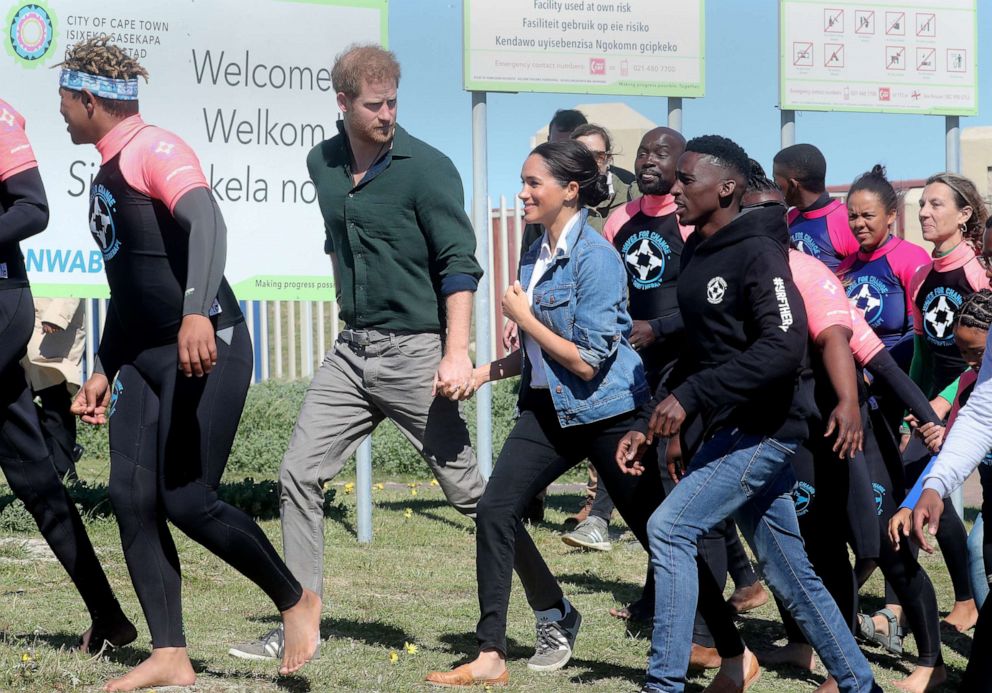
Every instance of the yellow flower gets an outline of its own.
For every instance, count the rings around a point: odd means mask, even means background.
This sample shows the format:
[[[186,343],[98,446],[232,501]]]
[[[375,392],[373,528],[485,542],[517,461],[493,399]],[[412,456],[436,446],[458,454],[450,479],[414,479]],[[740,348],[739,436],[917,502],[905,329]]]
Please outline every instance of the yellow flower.
[[[404,647],[407,653],[414,656],[417,652],[417,646],[408,642],[404,642]]]
[[[384,490],[384,484],[382,483],[376,483],[373,487],[377,490]]]
[[[396,664],[398,663],[399,657],[398,653],[394,651],[391,651],[389,655],[389,659],[391,663],[395,665]]]
[[[417,490],[416,488],[412,488],[411,491],[411,496],[417,496],[418,494]]]
[[[407,484],[409,488],[416,488],[418,484],[415,482],[410,482]]]
[[[413,514],[413,512],[411,508],[406,508],[404,512],[404,516],[407,520],[408,519],[412,518]]]
[[[437,479],[433,479],[430,481],[430,485],[435,487],[439,486],[439,481],[438,483]]]
[[[26,663],[32,660],[32,658],[30,654],[26,652],[24,652],[21,657],[21,661]]]
[[[353,482],[349,482],[345,484],[344,489],[346,494],[350,494],[353,493],[355,485]]]

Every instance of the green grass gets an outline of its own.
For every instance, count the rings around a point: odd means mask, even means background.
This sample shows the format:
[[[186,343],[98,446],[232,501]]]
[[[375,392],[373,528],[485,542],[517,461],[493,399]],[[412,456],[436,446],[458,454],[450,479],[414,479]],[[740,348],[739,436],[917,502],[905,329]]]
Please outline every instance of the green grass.
[[[459,664],[475,652],[474,628],[477,617],[473,525],[448,506],[438,488],[418,481],[416,497],[408,486],[393,484],[374,492],[374,543],[366,547],[355,541],[355,495],[344,490],[342,478],[326,528],[325,595],[322,658],[292,677],[278,677],[276,664],[236,661],[225,654],[229,644],[261,635],[277,622],[274,610],[261,591],[192,541],[174,531],[185,573],[183,597],[190,653],[199,677],[196,691],[428,691],[421,681],[426,672]],[[126,571],[114,521],[102,518],[87,521],[91,537],[125,609],[140,628],[137,643],[95,660],[67,650],[88,625],[84,606],[59,565],[36,548],[35,533],[0,534],[0,691],[87,691],[124,672],[148,654],[149,636]],[[550,693],[570,691],[636,691],[641,684],[649,642],[648,633],[629,633],[606,612],[637,597],[647,558],[628,532],[616,531],[613,552],[591,554],[569,549],[558,539],[558,528],[580,498],[575,492],[550,495],[547,523],[532,530],[539,547],[584,619],[574,659],[566,669],[546,676],[527,671],[525,661],[533,647],[533,621],[518,582],[514,586],[509,616],[511,690]],[[752,649],[767,647],[783,635],[775,607],[770,604],[744,618],[740,627]],[[804,676],[792,669],[766,670],[753,693],[813,691],[823,674]],[[887,690],[913,667],[910,660],[899,661],[876,648],[866,651],[882,686]],[[951,670],[951,691],[964,668],[971,637],[945,641],[944,656]],[[925,558],[937,587],[941,611],[946,613],[954,598],[939,558]],[[878,606],[881,584],[876,574],[863,592],[865,609]],[[83,476],[97,482],[107,464],[90,461],[82,466]],[[266,533],[279,546],[279,521],[262,521]],[[689,690],[701,690],[709,676],[693,677]],[[404,650],[405,642],[417,646],[415,655]]]

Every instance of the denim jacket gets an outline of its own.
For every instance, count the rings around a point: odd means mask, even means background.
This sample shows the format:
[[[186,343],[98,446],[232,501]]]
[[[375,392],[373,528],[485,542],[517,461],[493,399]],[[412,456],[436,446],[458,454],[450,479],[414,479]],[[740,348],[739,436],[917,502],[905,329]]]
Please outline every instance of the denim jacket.
[[[626,272],[617,251],[587,223],[588,210],[583,210],[577,223],[568,231],[566,252],[560,250],[534,288],[532,310],[540,322],[563,338],[575,344],[582,359],[598,371],[591,380],[586,381],[544,353],[544,365],[551,395],[561,427],[592,423],[631,411],[648,399],[650,393],[641,359],[628,342],[632,321],[627,310],[627,283]],[[527,250],[522,258],[519,273],[520,286],[528,287],[541,247],[540,239]],[[521,397],[529,387],[531,366],[527,361],[525,349],[520,349],[524,360]]]

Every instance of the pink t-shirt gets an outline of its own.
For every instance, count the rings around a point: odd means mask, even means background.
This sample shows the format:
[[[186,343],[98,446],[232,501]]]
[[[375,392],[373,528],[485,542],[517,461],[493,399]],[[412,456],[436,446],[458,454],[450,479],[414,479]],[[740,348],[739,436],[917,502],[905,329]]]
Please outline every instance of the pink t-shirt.
[[[857,309],[852,308],[838,279],[822,262],[811,256],[794,249],[789,249],[789,262],[794,282],[802,297],[807,316],[809,336],[814,340],[829,327],[839,325],[852,331],[850,345],[856,361],[863,366],[885,347]]]
[[[34,154],[25,132],[25,119],[11,106],[0,98],[0,182],[4,181],[15,175],[38,166]]]
[[[609,215],[604,227],[604,236],[612,245],[617,234],[624,225],[640,212],[651,217],[665,216],[675,212],[676,207],[673,195],[645,195],[617,208]],[[695,228],[679,224],[679,229],[684,242]]]
[[[174,134],[158,127],[147,125],[138,114],[120,122],[96,144],[104,165],[120,153],[119,167],[128,185],[141,193],[165,203],[171,212],[180,198],[191,189],[209,187],[198,159],[193,151],[184,141]]]

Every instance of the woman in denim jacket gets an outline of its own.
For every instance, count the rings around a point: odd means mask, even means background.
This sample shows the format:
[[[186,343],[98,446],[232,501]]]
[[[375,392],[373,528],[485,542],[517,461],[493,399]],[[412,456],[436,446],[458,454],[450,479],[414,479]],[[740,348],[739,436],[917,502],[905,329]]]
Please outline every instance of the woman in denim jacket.
[[[524,222],[543,225],[546,233],[523,255],[519,280],[507,289],[502,301],[504,315],[517,325],[524,344],[506,358],[476,368],[474,385],[522,374],[518,418],[503,447],[477,511],[477,577],[481,616],[476,629],[480,650],[478,658],[449,672],[433,672],[426,681],[443,686],[504,685],[507,681],[505,631],[513,568],[517,569],[536,619],[537,645],[527,667],[537,671],[556,671],[568,662],[581,621],[580,613],[568,602],[520,520],[527,502],[570,468],[586,458],[593,462],[623,518],[646,547],[646,521],[663,496],[658,467],[652,464],[640,478],[623,475],[614,459],[618,442],[632,425],[637,407],[650,397],[642,362],[628,341],[632,320],[627,312],[626,272],[615,249],[586,223],[585,205],[595,203],[605,193],[594,157],[582,144],[572,141],[540,144],[529,156],[522,169]],[[722,655],[733,657],[744,650],[732,621],[725,619],[713,632]],[[724,612],[716,581],[707,587],[713,592],[714,617]]]

